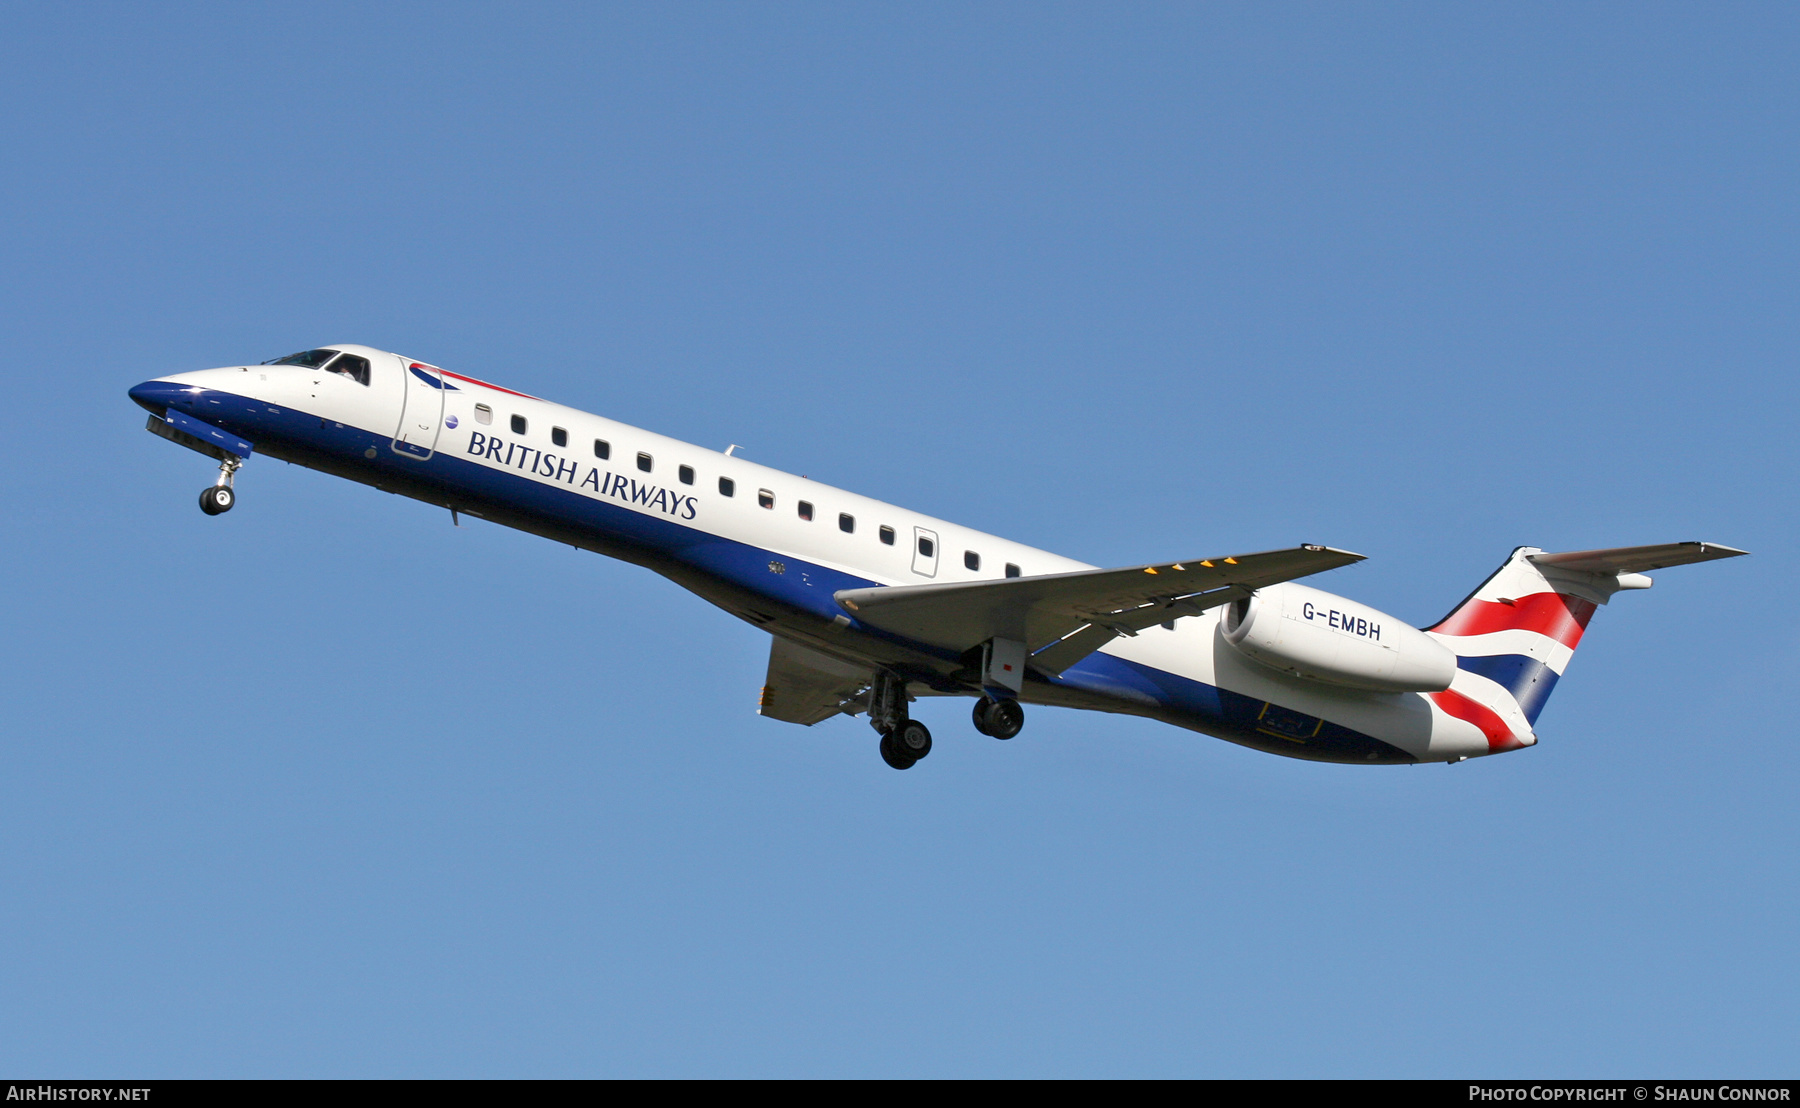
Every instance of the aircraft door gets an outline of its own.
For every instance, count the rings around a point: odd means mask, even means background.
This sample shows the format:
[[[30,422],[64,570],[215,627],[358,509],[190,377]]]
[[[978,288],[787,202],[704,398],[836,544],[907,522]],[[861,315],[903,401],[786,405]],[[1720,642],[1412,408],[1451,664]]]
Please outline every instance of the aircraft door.
[[[408,458],[425,461],[432,456],[441,429],[445,399],[445,385],[439,371],[425,364],[401,359],[403,386],[401,416],[392,444],[393,451]]]
[[[912,567],[914,573],[927,577],[935,577],[938,561],[938,537],[936,532],[915,526],[915,537]]]

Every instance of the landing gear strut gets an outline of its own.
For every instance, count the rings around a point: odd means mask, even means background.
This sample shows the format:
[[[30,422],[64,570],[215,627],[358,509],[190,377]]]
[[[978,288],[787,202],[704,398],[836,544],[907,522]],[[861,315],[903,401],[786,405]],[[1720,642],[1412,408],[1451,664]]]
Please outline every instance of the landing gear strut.
[[[1016,700],[1009,698],[1000,699],[984,696],[973,705],[972,722],[978,732],[1000,740],[1008,740],[1016,736],[1022,728],[1024,721],[1023,709]]]
[[[199,500],[201,510],[209,516],[214,516],[230,510],[235,502],[235,494],[232,485],[235,473],[242,464],[242,459],[228,454],[220,463],[220,472],[215,484],[202,491]]]
[[[870,694],[869,721],[881,736],[880,755],[892,769],[907,770],[930,753],[932,745],[930,732],[925,725],[908,717],[906,685],[904,679],[886,670],[877,672]]]

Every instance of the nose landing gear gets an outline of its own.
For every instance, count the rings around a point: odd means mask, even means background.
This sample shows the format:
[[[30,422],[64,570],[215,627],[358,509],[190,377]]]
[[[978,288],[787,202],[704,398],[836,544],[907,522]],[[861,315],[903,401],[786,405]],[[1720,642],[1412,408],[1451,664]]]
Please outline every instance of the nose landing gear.
[[[229,510],[233,505],[235,497],[232,488],[221,486],[213,486],[203,490],[199,498],[200,509],[208,515],[217,515]]]
[[[220,474],[215,484],[203,490],[199,498],[199,504],[202,511],[209,516],[215,516],[230,510],[235,505],[235,494],[232,486],[235,473],[242,464],[242,459],[232,455],[227,455],[220,461]]]

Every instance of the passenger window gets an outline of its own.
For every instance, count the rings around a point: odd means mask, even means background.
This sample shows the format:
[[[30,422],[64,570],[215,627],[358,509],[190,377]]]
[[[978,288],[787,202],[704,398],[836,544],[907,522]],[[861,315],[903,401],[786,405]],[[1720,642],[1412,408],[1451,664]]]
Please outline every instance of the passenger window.
[[[681,483],[691,485],[695,483],[695,472],[692,466],[683,465],[678,468],[678,477]]]
[[[526,418],[520,415],[515,414],[510,417],[510,425],[513,433],[519,435],[524,435],[527,431],[527,422]]]
[[[558,447],[566,447],[568,442],[568,434],[567,430],[559,427],[553,427],[551,437],[553,444]]]
[[[886,545],[894,545],[896,537],[895,531],[892,527],[883,525],[879,529],[879,536],[880,542]]]
[[[813,503],[805,501],[799,501],[797,505],[798,515],[802,520],[811,521],[814,514]]]
[[[974,571],[979,571],[981,562],[980,554],[972,551],[965,551],[964,560],[965,567],[969,570]]]
[[[639,452],[636,458],[636,465],[639,470],[647,473],[652,471],[653,465],[652,456],[647,453]]]
[[[610,455],[610,444],[606,440],[596,439],[594,442],[594,456],[600,459],[609,459]]]
[[[475,419],[478,424],[487,425],[491,424],[493,420],[493,412],[489,405],[479,403],[475,405]]]
[[[327,370],[350,378],[365,386],[369,384],[370,376],[370,364],[368,360],[359,356],[344,354],[329,364]]]
[[[1021,576],[1021,571],[1018,565],[1010,563],[1005,563],[1005,578],[1016,578]]]
[[[919,555],[928,558],[935,556],[935,546],[933,540],[927,537],[919,536],[917,543],[918,551]]]
[[[855,529],[855,521],[852,515],[844,513],[840,513],[838,520],[838,524],[841,531],[845,533],[853,533]]]
[[[735,493],[735,484],[732,479],[725,477],[718,478],[718,490],[720,494],[725,497],[733,497]]]
[[[764,489],[759,489],[758,494],[758,501],[759,507],[766,509],[773,509],[775,502],[774,494],[770,490]]]

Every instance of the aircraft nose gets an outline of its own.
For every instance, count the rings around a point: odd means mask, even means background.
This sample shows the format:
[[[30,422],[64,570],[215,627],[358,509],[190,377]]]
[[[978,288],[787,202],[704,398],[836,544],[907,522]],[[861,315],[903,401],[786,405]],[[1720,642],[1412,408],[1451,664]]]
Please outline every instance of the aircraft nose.
[[[172,405],[181,408],[186,406],[184,402],[192,399],[193,387],[165,380],[150,380],[133,387],[127,392],[130,398],[144,408],[159,415]]]

